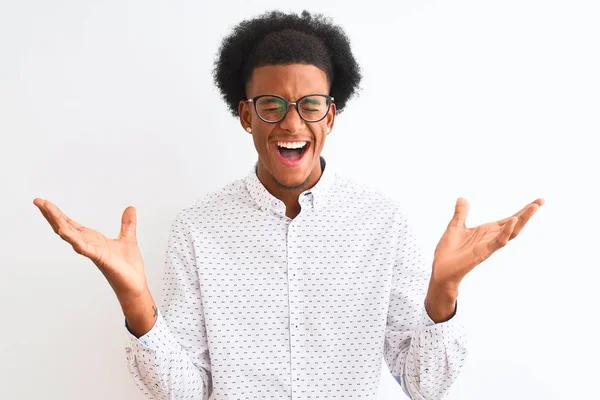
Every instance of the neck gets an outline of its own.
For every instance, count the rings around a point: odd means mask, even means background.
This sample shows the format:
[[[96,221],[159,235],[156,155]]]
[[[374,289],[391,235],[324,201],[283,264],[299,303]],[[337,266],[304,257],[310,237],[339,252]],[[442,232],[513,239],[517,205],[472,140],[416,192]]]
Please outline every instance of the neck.
[[[286,215],[290,218],[294,218],[300,213],[300,207],[298,199],[301,193],[306,190],[311,188],[316,185],[320,178],[322,173],[320,160],[312,170],[308,178],[300,185],[296,187],[287,187],[278,182],[266,169],[259,160],[258,164],[257,173],[259,179],[269,193],[284,203],[286,207]]]

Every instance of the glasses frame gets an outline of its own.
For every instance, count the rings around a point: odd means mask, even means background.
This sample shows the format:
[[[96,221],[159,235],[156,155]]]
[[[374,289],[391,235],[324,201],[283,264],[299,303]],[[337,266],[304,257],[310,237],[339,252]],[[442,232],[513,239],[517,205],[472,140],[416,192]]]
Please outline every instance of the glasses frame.
[[[262,94],[246,100],[247,103],[253,103],[255,112],[260,119],[264,122],[274,124],[283,121],[286,117],[289,111],[290,105],[294,105],[297,112],[300,118],[304,121],[308,123],[314,123],[322,121],[328,114],[334,101],[334,97],[328,95],[320,94],[309,94],[301,97],[293,102],[288,101],[287,99],[281,96],[272,94]],[[286,110],[281,119],[274,121],[270,121],[263,119],[257,109],[256,105],[258,100],[263,97],[275,97],[280,99],[284,101],[287,105]],[[328,102],[328,107],[323,117],[317,120],[308,120],[303,117],[300,112],[297,104],[306,98],[312,96],[317,96],[324,97]]]

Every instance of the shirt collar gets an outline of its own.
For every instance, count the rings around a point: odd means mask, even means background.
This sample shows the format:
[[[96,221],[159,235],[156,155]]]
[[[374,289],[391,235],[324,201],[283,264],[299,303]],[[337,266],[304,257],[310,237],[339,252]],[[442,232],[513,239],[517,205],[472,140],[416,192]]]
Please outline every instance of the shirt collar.
[[[322,173],[320,179],[313,187],[302,192],[299,197],[299,201],[303,206],[307,205],[316,210],[320,209],[328,205],[331,199],[333,189],[333,185],[336,179],[336,175],[329,164],[328,166],[325,160],[321,155],[320,160]],[[285,204],[269,192],[258,178],[257,173],[258,162],[256,162],[248,175],[244,178],[244,182],[249,193],[253,199],[263,211],[269,210],[278,211],[285,214]]]

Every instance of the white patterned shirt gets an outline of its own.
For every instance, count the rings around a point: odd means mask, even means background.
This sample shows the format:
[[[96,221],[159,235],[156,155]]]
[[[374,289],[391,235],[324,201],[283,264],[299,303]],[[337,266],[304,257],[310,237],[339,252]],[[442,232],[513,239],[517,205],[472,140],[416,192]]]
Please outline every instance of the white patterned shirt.
[[[435,324],[425,311],[424,302],[431,271],[418,247],[404,212],[395,202],[373,190],[336,175],[321,157],[324,172],[316,185],[299,196],[301,211],[293,220],[286,216],[284,203],[270,194],[258,179],[255,164],[248,176],[204,197],[178,213],[171,227],[166,255],[163,298],[155,324],[147,334],[137,339],[127,330],[126,352],[129,369],[138,387],[151,399],[245,400],[256,399],[322,400],[327,399],[377,399],[383,359],[402,388],[412,399],[439,399],[445,394],[459,373],[466,355],[465,339],[458,313],[446,322]]]

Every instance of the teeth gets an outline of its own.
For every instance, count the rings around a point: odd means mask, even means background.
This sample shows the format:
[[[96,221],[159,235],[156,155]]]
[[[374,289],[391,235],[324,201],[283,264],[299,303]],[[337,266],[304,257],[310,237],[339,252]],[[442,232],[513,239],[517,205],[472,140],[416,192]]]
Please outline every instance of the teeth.
[[[276,142],[277,146],[286,148],[291,149],[295,149],[302,148],[308,143],[304,141],[298,141],[296,142]]]

